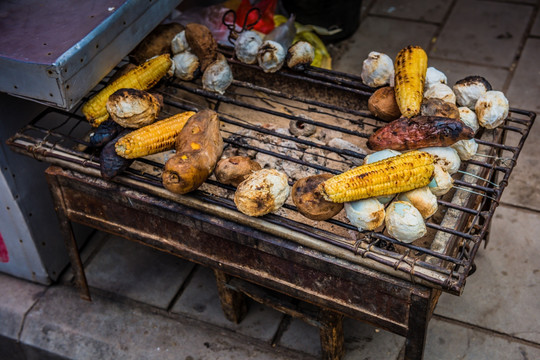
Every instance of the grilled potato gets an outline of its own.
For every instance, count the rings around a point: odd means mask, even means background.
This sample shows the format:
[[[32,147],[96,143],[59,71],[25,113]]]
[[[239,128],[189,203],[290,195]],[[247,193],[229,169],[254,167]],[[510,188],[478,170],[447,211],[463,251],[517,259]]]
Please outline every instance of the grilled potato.
[[[220,125],[217,113],[211,110],[202,110],[190,118],[178,136],[175,144],[176,150],[176,154],[167,161],[165,165],[162,177],[163,184],[165,188],[174,193],[183,194],[196,190],[210,175],[214,169],[223,151],[223,140],[220,131]]]

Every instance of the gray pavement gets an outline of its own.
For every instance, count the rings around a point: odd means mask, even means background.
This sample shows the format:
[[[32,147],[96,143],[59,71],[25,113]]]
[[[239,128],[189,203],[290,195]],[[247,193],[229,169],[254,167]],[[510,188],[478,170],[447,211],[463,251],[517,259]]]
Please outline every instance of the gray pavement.
[[[85,247],[83,255],[94,302],[81,301],[70,283],[69,269],[59,283],[45,287],[0,274],[0,359],[7,359],[208,359],[316,359],[321,353],[318,330],[253,302],[246,318],[241,324],[231,324],[222,314],[212,273],[207,269],[122,239],[97,233]],[[540,359],[540,208],[539,157],[540,125],[536,124],[533,129],[492,223],[490,243],[476,255],[477,272],[469,278],[462,296],[442,295],[429,326],[425,356],[426,360],[439,359]],[[539,2],[535,0],[513,1],[464,0],[450,1],[411,0],[406,2],[395,0],[364,0],[360,28],[351,38],[328,47],[334,56],[334,70],[359,74],[363,60],[372,49],[393,56],[404,46],[416,43],[428,50],[429,64],[444,72],[451,84],[467,75],[482,75],[490,81],[495,89],[506,93],[512,107],[540,112],[540,21]],[[360,322],[345,319],[345,359],[369,359],[396,360],[404,343],[403,338]]]

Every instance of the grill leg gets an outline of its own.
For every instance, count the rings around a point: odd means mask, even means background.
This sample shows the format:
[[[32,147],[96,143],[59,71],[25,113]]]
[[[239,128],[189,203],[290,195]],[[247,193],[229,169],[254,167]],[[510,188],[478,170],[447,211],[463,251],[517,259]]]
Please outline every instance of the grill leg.
[[[411,294],[411,305],[409,313],[408,333],[406,337],[404,352],[404,360],[421,360],[423,357],[423,353],[426,340],[427,330],[431,305],[430,303],[430,299],[415,294]]]
[[[59,222],[60,230],[64,238],[65,244],[73,271],[76,285],[79,290],[81,299],[91,301],[91,298],[84,270],[73,231],[71,223],[65,211],[65,207],[62,194],[62,190],[54,173],[57,168],[55,167],[49,167],[46,171],[46,176],[53,199],[55,208]]]
[[[332,311],[322,308],[320,314],[320,318],[319,320],[321,324],[320,331],[320,337],[322,353],[322,359],[329,360],[338,360],[342,358],[344,351],[343,316]]]
[[[240,323],[247,313],[247,303],[244,294],[234,290],[226,284],[231,278],[220,270],[214,270],[221,306],[225,316],[230,321],[236,323]]]

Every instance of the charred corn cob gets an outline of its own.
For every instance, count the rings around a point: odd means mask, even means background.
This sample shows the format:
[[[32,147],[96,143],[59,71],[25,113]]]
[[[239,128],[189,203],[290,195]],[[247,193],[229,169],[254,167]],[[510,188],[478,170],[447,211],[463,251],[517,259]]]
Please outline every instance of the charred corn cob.
[[[402,116],[409,118],[419,114],[423,96],[424,85],[427,68],[427,55],[421,47],[417,46],[408,46],[400,51],[396,57],[395,68],[395,92],[396,100]]]
[[[432,155],[421,151],[412,151],[407,153],[369,164],[366,164],[350,170],[327,180],[321,184],[321,191],[326,200],[338,203],[349,202],[377,196],[389,195],[404,192],[425,186],[431,181],[434,171],[434,159]]]
[[[133,159],[173,149],[177,136],[180,132],[188,120],[195,112],[187,111],[156,122],[131,132],[117,141],[115,146],[115,150],[118,155],[128,159]]]
[[[116,91],[123,88],[131,88],[139,90],[148,90],[158,82],[170,69],[172,62],[169,54],[163,54],[149,60],[137,67],[129,71],[108,85],[100,91],[87,102],[83,105],[82,110],[83,113],[92,126],[97,127],[109,117],[106,107],[106,103],[109,97]]]

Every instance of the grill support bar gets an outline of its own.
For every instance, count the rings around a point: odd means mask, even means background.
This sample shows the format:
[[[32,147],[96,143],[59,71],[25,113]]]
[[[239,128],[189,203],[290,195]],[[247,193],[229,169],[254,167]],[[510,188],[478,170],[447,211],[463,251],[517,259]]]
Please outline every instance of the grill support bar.
[[[218,229],[214,224],[218,221],[224,226],[224,222],[215,217],[161,198],[152,196],[94,177],[52,166],[47,169],[46,176],[59,212],[65,215],[66,223],[75,222],[132,240],[212,268],[220,275],[218,281],[224,280],[224,276],[241,279],[315,305],[320,308],[319,324],[324,352],[328,359],[339,359],[341,353],[342,337],[328,336],[333,332],[343,332],[341,319],[343,315],[378,326],[383,329],[405,337],[404,359],[421,359],[425,342],[428,321],[441,291],[402,280],[329,256],[322,252],[310,250],[292,242],[232,223]],[[75,272],[76,282],[83,298],[89,299],[88,285],[84,279],[83,264],[75,259],[79,257],[76,243],[66,243]],[[70,227],[63,227],[66,237],[71,237]],[[232,281],[233,286],[239,282]]]

